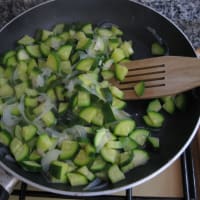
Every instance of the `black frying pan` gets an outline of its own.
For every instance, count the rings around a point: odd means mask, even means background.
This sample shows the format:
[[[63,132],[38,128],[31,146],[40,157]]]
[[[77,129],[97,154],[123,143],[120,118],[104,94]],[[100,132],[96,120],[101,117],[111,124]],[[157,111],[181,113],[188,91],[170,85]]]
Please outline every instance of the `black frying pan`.
[[[125,32],[125,38],[133,41],[135,52],[133,59],[151,56],[150,49],[152,42],[156,40],[155,35],[149,31],[149,27],[155,29],[157,33],[168,47],[170,55],[191,56],[195,56],[194,50],[189,42],[179,29],[167,19],[150,9],[139,4],[131,2],[127,0],[76,0],[71,1],[63,0],[58,0],[46,3],[28,11],[4,27],[0,33],[0,54],[5,51],[14,47],[16,40],[26,34],[33,35],[37,28],[50,28],[57,23],[66,22],[64,23],[79,22],[91,22],[98,25],[112,23],[117,25]],[[29,184],[44,190],[67,195],[80,196],[100,195],[120,191],[138,185],[155,176],[165,169],[177,159],[190,143],[194,136],[200,123],[199,117],[200,113],[200,105],[197,98],[193,94],[193,92],[187,92],[188,104],[186,112],[176,112],[173,116],[166,115],[166,120],[164,126],[159,132],[153,131],[160,137],[161,147],[159,151],[152,153],[150,161],[145,165],[137,168],[128,173],[125,180],[115,184],[110,184],[104,188],[96,191],[83,191],[81,187],[72,187],[62,184],[57,184],[49,183],[43,175],[30,173],[22,170],[18,165],[6,159],[5,156],[6,149],[0,145],[0,165],[7,171],[19,179]],[[133,101],[128,103],[128,111],[132,113],[138,124],[142,124],[141,116],[145,113],[146,106],[149,101]]]

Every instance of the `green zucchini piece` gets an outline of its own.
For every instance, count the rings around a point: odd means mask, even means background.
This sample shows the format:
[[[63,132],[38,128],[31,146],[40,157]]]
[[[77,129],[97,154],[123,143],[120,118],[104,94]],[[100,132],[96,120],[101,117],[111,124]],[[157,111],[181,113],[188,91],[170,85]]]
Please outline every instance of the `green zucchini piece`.
[[[123,145],[121,141],[115,141],[112,140],[108,141],[106,145],[108,148],[117,149],[122,149],[123,147]]]
[[[93,58],[84,58],[86,59],[82,59],[76,66],[76,69],[84,72],[88,72],[92,67],[95,61],[95,59]]]
[[[35,58],[40,58],[42,56],[40,50],[39,45],[28,45],[24,48],[26,48],[26,50],[29,54],[31,56]]]
[[[124,173],[120,170],[119,166],[115,164],[116,165],[112,165],[108,170],[108,176],[111,182],[114,183],[118,182],[125,179],[125,177]]]
[[[126,106],[126,102],[122,100],[115,97],[113,97],[112,100],[112,107],[116,108],[117,109],[121,110]]]
[[[151,100],[148,105],[147,110],[148,111],[152,111],[159,112],[161,110],[162,106],[159,100],[157,99],[153,99],[155,100]]]
[[[0,86],[0,97],[12,97],[14,95],[14,91],[12,87],[8,84],[4,84],[3,86]]]
[[[186,104],[187,100],[185,94],[179,94],[175,96],[175,104],[178,109],[182,111],[186,109],[186,105],[187,103]]]
[[[20,163],[23,169],[24,169],[31,172],[39,172],[43,169],[42,168],[41,164],[37,163],[36,161],[26,160],[24,161],[23,161]]]
[[[92,35],[93,33],[93,29],[92,24],[86,24],[82,27],[82,31],[87,35]]]
[[[57,52],[59,56],[61,59],[61,60],[65,61],[68,60],[71,54],[72,50],[72,46],[70,45],[67,45],[60,47]]]
[[[30,45],[34,43],[35,41],[35,39],[27,35],[24,35],[21,39],[17,41],[18,44],[23,45]]]
[[[157,56],[161,56],[165,54],[165,49],[162,45],[157,42],[154,42],[151,47],[151,54]]]
[[[36,162],[41,160],[41,155],[36,151],[38,150],[33,150],[29,156],[28,160],[29,159],[31,161],[36,161]]]
[[[135,149],[134,151],[133,149],[133,162],[135,167],[146,164],[147,161],[149,160],[149,156],[147,152],[143,150],[139,149]]]
[[[161,127],[163,125],[164,121],[164,116],[160,113],[152,111],[151,111],[147,112],[147,114],[148,116],[152,122],[154,127]]]
[[[145,90],[145,85],[144,81],[141,81],[137,83],[134,85],[134,90],[136,95],[138,96],[142,96],[144,94]]]
[[[138,146],[138,144],[134,141],[128,137],[120,137],[119,139],[123,147],[124,151],[130,151],[137,148]]]
[[[50,47],[44,43],[41,43],[39,46],[40,51],[42,54],[43,55],[46,57],[50,54]]]
[[[50,53],[47,58],[47,62],[46,63],[47,67],[48,67],[54,72],[58,72],[59,70],[60,59],[59,58],[57,54],[55,53]]]
[[[110,86],[109,88],[113,96],[118,97],[116,98],[123,99],[124,97],[124,92],[115,86]]]
[[[104,120],[104,115],[101,109],[99,108],[96,109],[96,114],[93,118],[91,122],[92,122],[92,124],[99,126],[103,126]]]
[[[131,162],[132,158],[133,158],[133,154],[132,151],[127,151],[120,153],[120,157],[119,161],[120,159],[119,164],[121,167],[126,165]]]
[[[117,80],[122,81],[124,80],[126,75],[128,74],[128,70],[127,67],[124,66],[120,64],[116,64],[115,67],[115,76]]]
[[[2,61],[2,62],[4,66],[7,62],[8,58],[12,57],[16,55],[16,51],[12,50],[10,50],[6,52],[3,56]]]
[[[130,137],[132,139],[138,144],[142,146],[144,145],[150,133],[148,130],[141,128],[140,129],[138,128],[131,132]]]
[[[88,184],[88,181],[86,177],[79,173],[72,172],[74,173],[70,172],[72,173],[68,173],[67,177],[68,175],[68,179],[69,181],[71,186],[80,186]]]
[[[88,168],[87,166],[84,166],[80,168],[76,171],[78,172],[84,176],[90,181],[94,180],[95,176]]]
[[[91,102],[90,94],[86,91],[78,91],[77,100],[77,104],[79,107],[83,107],[90,106]]]
[[[55,139],[51,138],[48,134],[44,133],[42,135],[41,133],[38,137],[36,145],[36,148],[38,152],[45,152],[52,148],[53,147],[55,143]]]
[[[134,52],[133,48],[132,47],[132,42],[130,41],[125,41],[121,44],[120,48],[124,51],[125,56],[127,57],[131,56]]]
[[[87,154],[85,150],[81,149],[80,150],[74,159],[75,160],[73,160],[76,165],[81,166],[87,165],[89,163],[91,159],[89,155]]]
[[[56,161],[53,161],[50,163],[49,170],[50,175],[54,177],[60,181],[60,182],[65,183],[67,182],[67,173],[71,171],[71,167],[66,163],[61,161],[54,160]]]
[[[114,75],[113,71],[109,70],[104,70],[101,72],[101,76],[102,76],[104,80],[109,80],[113,78],[114,76]]]
[[[118,136],[128,136],[131,131],[135,128],[136,124],[134,120],[130,119],[124,119],[126,120],[122,120],[118,123],[117,124],[114,129],[114,134]]]
[[[30,59],[30,57],[26,50],[25,49],[21,49],[17,51],[17,59],[20,61],[26,60]]]
[[[84,108],[79,114],[80,118],[81,118],[86,121],[86,122],[91,123],[92,121],[95,117],[97,112],[97,108],[93,106],[91,106]]]
[[[61,152],[59,156],[59,159],[62,160],[67,160],[73,158],[77,152],[79,147],[79,145],[77,141],[64,140],[61,145]]]
[[[23,126],[21,130],[21,132],[22,136],[25,141],[29,141],[36,135],[37,129],[35,126],[31,125],[25,125],[27,126]]]
[[[111,29],[112,33],[116,36],[122,36],[123,35],[123,31],[118,28],[117,26],[112,26]]]
[[[53,27],[52,31],[54,35],[58,35],[62,33],[64,30],[65,24],[57,24]]]
[[[44,113],[41,118],[44,123],[47,127],[49,127],[55,124],[56,124],[57,119],[56,118],[53,112],[51,111],[47,111],[49,112]]]
[[[171,97],[170,99],[166,100],[164,104],[163,103],[162,107],[167,113],[172,114],[175,112],[175,103],[173,99]]]
[[[97,157],[93,162],[90,168],[93,172],[97,172],[102,171],[105,169],[107,164],[101,156],[97,156]]]
[[[0,143],[1,143],[7,146],[9,145],[12,139],[11,135],[8,131],[4,130],[0,130]]]
[[[123,50],[120,48],[116,48],[113,52],[111,56],[111,58],[115,61],[113,62],[117,63],[121,61],[126,58],[126,57]]]
[[[148,137],[148,140],[151,145],[155,148],[159,148],[160,146],[160,141],[158,137],[155,137],[152,136]]]
[[[100,152],[103,159],[108,162],[111,163],[117,163],[119,159],[119,154],[118,150],[112,149],[105,146],[101,149],[101,150]]]

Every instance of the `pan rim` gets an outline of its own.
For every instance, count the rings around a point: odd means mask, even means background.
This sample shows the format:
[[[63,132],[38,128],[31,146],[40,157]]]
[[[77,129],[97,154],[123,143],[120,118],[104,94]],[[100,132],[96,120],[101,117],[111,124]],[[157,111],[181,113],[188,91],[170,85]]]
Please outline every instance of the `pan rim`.
[[[41,190],[47,191],[49,192],[64,195],[81,197],[79,196],[95,196],[106,195],[126,190],[132,188],[133,188],[155,177],[164,171],[176,161],[186,149],[194,138],[200,126],[200,115],[199,117],[194,128],[192,133],[185,144],[182,147],[174,157],[173,157],[165,164],[157,170],[151,174],[135,182],[113,189],[102,190],[96,191],[91,191],[85,192],[87,191],[79,192],[73,192],[50,188],[46,186],[33,182],[26,178],[18,174],[8,167],[2,162],[0,160],[0,166],[6,171],[15,177],[19,180]],[[134,0],[126,0],[139,5],[143,7],[145,7],[164,18],[172,24],[184,37],[191,47],[195,55],[197,56],[197,55],[193,46],[187,35],[170,19],[161,13],[157,11],[153,8],[149,6],[143,4]],[[36,5],[26,10],[18,15],[12,19],[1,28],[0,31],[1,32],[8,26],[16,20],[27,13],[39,7],[56,1],[57,0],[48,0],[45,2],[43,2]]]

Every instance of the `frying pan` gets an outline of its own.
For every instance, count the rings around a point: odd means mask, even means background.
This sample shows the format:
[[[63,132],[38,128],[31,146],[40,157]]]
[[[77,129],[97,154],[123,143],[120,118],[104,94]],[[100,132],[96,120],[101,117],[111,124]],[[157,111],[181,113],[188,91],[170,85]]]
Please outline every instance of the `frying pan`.
[[[33,35],[36,29],[42,28],[47,30],[57,23],[90,22],[99,26],[104,25],[114,24],[120,27],[124,33],[124,39],[132,40],[135,52],[132,59],[142,58],[151,56],[150,51],[151,44],[156,40],[161,40],[168,48],[169,55],[191,56],[195,56],[194,49],[183,33],[169,20],[149,8],[139,4],[126,0],[74,0],[72,1],[60,0],[44,3],[22,14],[13,20],[2,29],[0,33],[0,45],[1,43],[0,54],[9,49],[14,48],[16,40],[26,34]],[[73,187],[63,184],[57,184],[48,182],[46,178],[41,174],[35,174],[25,171],[14,162],[8,159],[6,155],[8,153],[6,148],[0,145],[0,165],[9,173],[18,179],[43,190],[66,195],[79,196],[104,195],[127,189],[138,185],[148,180],[163,171],[177,159],[190,143],[194,137],[200,123],[199,117],[200,113],[200,106],[199,99],[194,95],[195,91],[189,91],[187,94],[188,105],[185,112],[181,112],[177,111],[174,115],[170,116],[166,114],[165,124],[159,131],[155,130],[150,130],[156,135],[160,137],[160,150],[157,152],[151,152],[151,157],[148,163],[129,172],[124,180],[115,184],[110,184],[98,190],[90,191],[86,191],[81,187]],[[138,125],[144,125],[141,119],[145,112],[148,101],[133,101],[127,102],[127,111],[132,114]]]

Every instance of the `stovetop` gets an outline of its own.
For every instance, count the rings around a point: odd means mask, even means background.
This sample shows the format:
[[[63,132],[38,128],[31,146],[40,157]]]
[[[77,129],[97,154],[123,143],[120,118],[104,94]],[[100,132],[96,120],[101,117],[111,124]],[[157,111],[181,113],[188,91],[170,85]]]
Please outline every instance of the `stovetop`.
[[[132,198],[137,200],[146,199],[150,199],[154,200],[159,199],[185,199],[187,200],[198,199],[198,190],[197,192],[198,184],[197,179],[194,178],[196,174],[195,169],[197,168],[195,159],[193,155],[196,154],[196,148],[197,142],[190,147],[189,147],[182,157],[166,170],[158,176],[147,182],[137,187],[132,190],[128,190],[123,192],[108,196],[87,198],[88,199],[112,199],[116,200],[125,199],[131,200]],[[163,0],[133,0],[151,7],[162,14],[166,16],[182,29],[193,45],[196,48],[200,47],[200,0]],[[0,0],[0,28],[10,20],[25,10],[39,3],[46,1],[47,0]],[[30,187],[23,183],[19,183],[13,192],[9,200],[14,200],[18,199],[23,200],[27,199],[29,200],[38,199],[42,200],[53,199],[75,199],[72,197],[65,197],[49,193]]]

